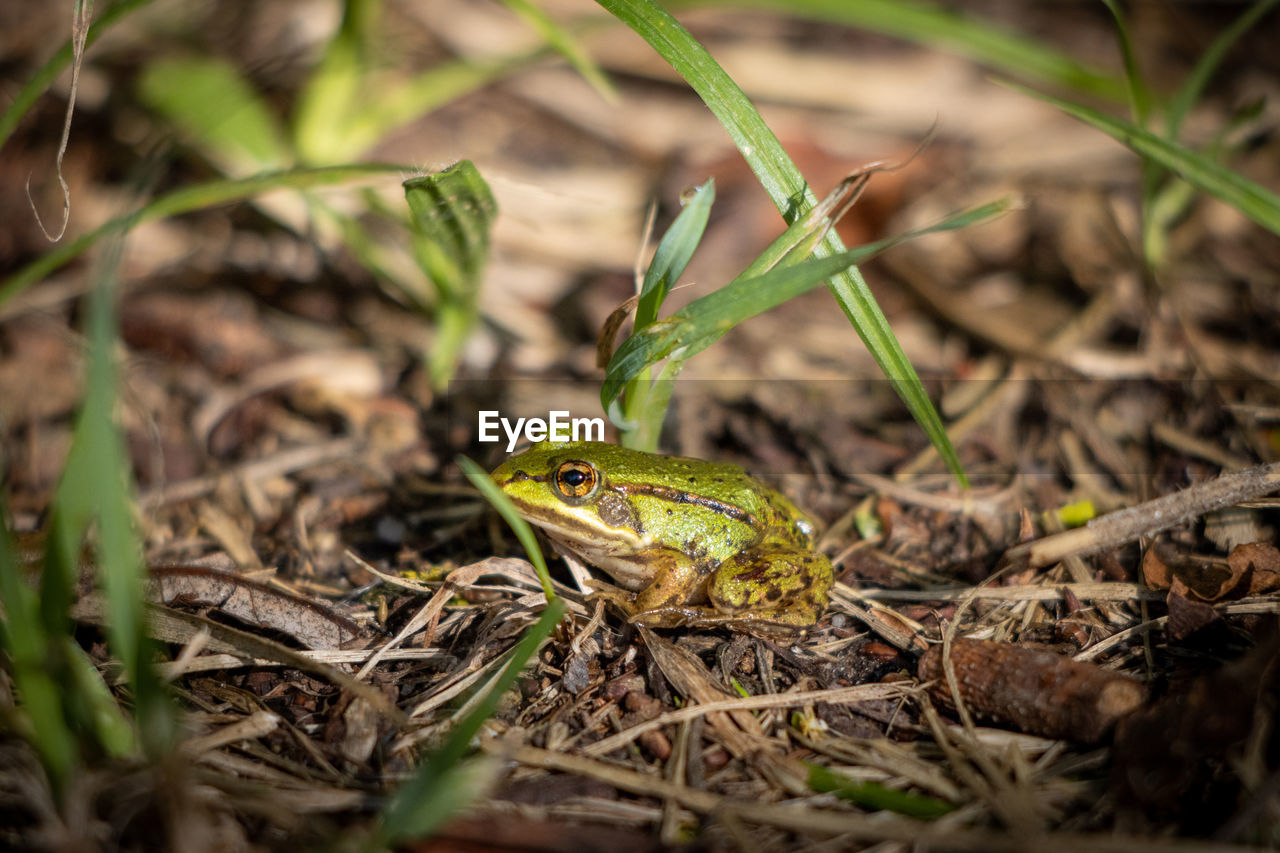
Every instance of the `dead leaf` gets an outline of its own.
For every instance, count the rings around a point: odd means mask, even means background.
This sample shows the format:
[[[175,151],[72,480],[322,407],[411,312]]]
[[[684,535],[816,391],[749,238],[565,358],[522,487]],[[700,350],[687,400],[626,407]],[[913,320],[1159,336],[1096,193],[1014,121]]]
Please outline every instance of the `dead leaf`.
[[[1143,580],[1150,589],[1161,590],[1168,589],[1172,582],[1172,570],[1160,555],[1158,543],[1146,550],[1143,556],[1141,568]]]
[[[1249,595],[1265,594],[1280,588],[1280,549],[1268,542],[1254,542],[1238,545],[1232,550],[1227,561],[1233,572],[1239,576],[1247,578]]]
[[[201,567],[183,566],[166,566],[152,568],[147,583],[147,599],[170,606],[185,605],[210,608],[259,629],[275,631],[292,637],[308,649],[338,649],[365,638],[366,633],[359,625],[318,602],[303,598],[230,573]]]
[[[1171,639],[1182,639],[1220,618],[1218,613],[1212,606],[1197,597],[1193,597],[1185,585],[1175,576],[1168,595],[1167,604],[1169,612],[1167,630]]]

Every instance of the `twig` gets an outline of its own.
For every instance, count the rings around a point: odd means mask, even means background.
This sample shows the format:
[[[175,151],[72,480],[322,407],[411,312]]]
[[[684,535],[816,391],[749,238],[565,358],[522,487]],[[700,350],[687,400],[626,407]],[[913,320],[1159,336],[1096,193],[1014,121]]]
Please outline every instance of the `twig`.
[[[27,198],[34,217],[44,236],[52,242],[58,242],[64,235],[69,222],[70,204],[70,190],[63,173],[63,161],[68,144],[83,59],[92,16],[93,0],[76,0],[72,23],[72,76],[63,128],[55,163],[56,176],[64,197],[63,219],[54,235],[44,225],[30,190],[30,174],[26,183]]]
[[[907,689],[903,684],[870,684],[844,688],[751,696],[698,704],[665,713],[654,719],[640,723],[614,735],[589,745],[582,750],[587,755],[602,756],[627,745],[646,732],[715,712],[750,710],[796,706],[820,702],[835,704],[845,704],[854,702],[890,699],[905,693]]]
[[[1194,485],[1181,491],[1099,517],[1083,527],[1048,536],[1010,549],[1002,560],[1004,566],[1038,568],[1054,564],[1071,555],[1086,555],[1110,547],[1134,541],[1140,537],[1173,527],[1203,514],[1280,490],[1280,463],[1270,463],[1220,477]]]

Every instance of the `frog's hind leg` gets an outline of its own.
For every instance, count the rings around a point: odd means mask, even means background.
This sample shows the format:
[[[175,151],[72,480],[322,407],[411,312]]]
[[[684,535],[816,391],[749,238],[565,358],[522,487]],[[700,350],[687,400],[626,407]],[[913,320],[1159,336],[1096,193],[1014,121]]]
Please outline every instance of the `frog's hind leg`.
[[[708,599],[720,618],[714,620],[802,627],[815,623],[827,605],[828,592],[833,582],[832,566],[826,556],[806,550],[772,550],[765,552],[749,550],[734,556],[720,565],[708,586]]]

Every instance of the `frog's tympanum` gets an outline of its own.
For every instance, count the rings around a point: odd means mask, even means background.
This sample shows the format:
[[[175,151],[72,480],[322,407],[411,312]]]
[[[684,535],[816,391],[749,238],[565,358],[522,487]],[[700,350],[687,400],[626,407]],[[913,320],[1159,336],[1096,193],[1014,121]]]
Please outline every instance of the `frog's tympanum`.
[[[834,575],[828,558],[812,550],[813,524],[786,497],[752,478],[735,465],[656,455],[598,442],[540,443],[500,465],[491,476],[529,522],[540,527],[565,551],[608,572],[628,594],[612,594],[634,621],[652,626],[725,625],[750,629],[796,628],[813,624],[824,609]]]

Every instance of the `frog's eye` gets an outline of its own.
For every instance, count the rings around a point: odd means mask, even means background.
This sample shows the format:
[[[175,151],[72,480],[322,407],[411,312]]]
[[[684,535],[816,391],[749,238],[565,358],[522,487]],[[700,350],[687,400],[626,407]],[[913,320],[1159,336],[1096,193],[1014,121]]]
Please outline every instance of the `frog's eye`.
[[[578,461],[568,461],[561,464],[556,470],[554,480],[556,488],[562,497],[571,501],[579,501],[589,496],[595,489],[599,481],[599,477],[596,469],[586,462]]]

